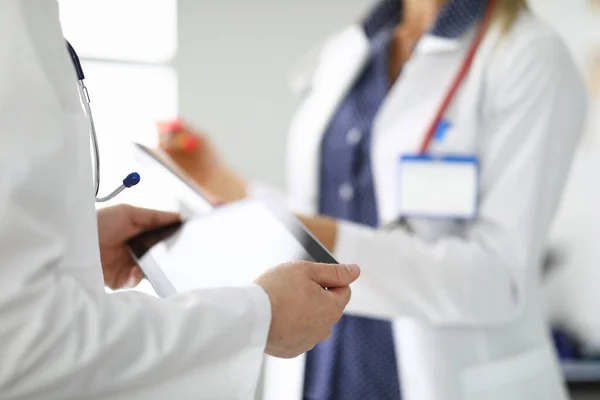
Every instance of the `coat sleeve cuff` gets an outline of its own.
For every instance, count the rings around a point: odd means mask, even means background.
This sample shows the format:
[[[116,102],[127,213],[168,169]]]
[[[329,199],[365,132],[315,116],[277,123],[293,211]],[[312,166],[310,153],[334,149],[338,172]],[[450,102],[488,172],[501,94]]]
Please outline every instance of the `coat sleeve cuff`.
[[[270,299],[264,289],[258,285],[254,284],[247,288],[247,292],[253,304],[256,311],[256,316],[251,341],[252,345],[261,346],[263,349],[266,345],[267,339],[270,328],[271,320],[272,316]]]

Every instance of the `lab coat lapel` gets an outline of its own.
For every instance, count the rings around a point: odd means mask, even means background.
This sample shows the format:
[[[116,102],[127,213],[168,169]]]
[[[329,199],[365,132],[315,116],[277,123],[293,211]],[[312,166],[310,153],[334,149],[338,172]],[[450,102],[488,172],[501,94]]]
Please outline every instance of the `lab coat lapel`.
[[[306,166],[305,173],[300,176],[296,173],[290,180],[291,198],[299,200],[290,206],[299,212],[315,213],[318,202],[318,188],[320,164],[320,149],[321,141],[330,121],[342,100],[350,89],[362,70],[369,54],[369,43],[361,27],[356,25],[349,28],[340,35],[329,45],[325,46],[320,64],[315,73],[311,87],[304,102],[291,125],[290,139],[288,143],[288,157],[289,169],[292,170],[299,165]]]
[[[373,127],[372,164],[378,211],[381,226],[397,221],[397,203],[398,189],[397,174],[400,156],[407,154],[416,154],[434,117],[463,61],[473,35],[472,31],[458,39],[454,40],[426,36],[419,42],[412,57],[405,65],[399,77],[390,90],[377,115]],[[430,152],[444,152],[444,143],[431,143]],[[445,116],[450,119],[452,104]]]

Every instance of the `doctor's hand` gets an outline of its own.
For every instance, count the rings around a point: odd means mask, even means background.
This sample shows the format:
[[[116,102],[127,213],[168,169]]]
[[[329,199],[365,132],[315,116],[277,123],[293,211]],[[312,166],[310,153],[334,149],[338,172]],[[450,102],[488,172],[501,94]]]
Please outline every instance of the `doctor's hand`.
[[[154,229],[179,221],[179,215],[177,214],[139,208],[128,205],[118,205],[97,210],[99,242],[101,261],[105,285],[114,290],[134,287],[143,279],[143,274],[131,256],[126,246],[129,240],[145,231]]]
[[[272,318],[265,353],[280,358],[293,358],[311,349],[319,342],[328,338],[332,327],[341,317],[344,310],[350,299],[351,292],[349,285],[359,277],[360,271],[359,267],[354,265],[320,264],[302,261],[280,265],[268,271],[258,278],[255,282],[265,290],[271,301]]]
[[[220,157],[214,146],[206,134],[195,129],[179,118],[175,121],[158,123],[159,139],[160,147],[179,168],[202,189],[212,197],[216,198],[226,203],[240,200],[246,197],[246,191],[247,184],[244,179],[232,170]]]

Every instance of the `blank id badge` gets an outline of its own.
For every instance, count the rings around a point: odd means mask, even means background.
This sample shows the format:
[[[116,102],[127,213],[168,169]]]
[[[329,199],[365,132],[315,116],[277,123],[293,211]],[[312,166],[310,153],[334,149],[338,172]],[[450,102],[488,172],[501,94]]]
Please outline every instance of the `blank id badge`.
[[[399,173],[399,212],[401,217],[430,218],[441,218],[470,220],[476,217],[478,208],[479,166],[478,158],[474,156],[440,156],[418,155],[405,155],[400,158]]]

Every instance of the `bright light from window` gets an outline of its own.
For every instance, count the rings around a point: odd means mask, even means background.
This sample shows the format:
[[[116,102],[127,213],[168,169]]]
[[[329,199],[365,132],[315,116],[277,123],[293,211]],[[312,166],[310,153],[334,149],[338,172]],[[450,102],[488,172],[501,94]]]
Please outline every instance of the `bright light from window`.
[[[137,142],[154,147],[157,143],[156,121],[174,117],[177,111],[176,78],[174,73],[170,68],[154,66],[126,65],[115,63],[83,62],[83,66],[86,76],[86,82],[91,100],[91,106],[97,129],[101,159],[101,181],[100,196],[104,195],[113,190],[127,174],[138,169],[138,165],[133,155],[131,142]],[[115,199],[116,203],[131,202],[140,205],[138,200],[140,191],[137,187],[126,191]],[[171,207],[171,201],[151,205]],[[141,187],[148,178],[142,176]]]
[[[139,171],[143,177],[139,185],[122,193],[112,202],[97,204],[97,209],[117,203],[127,203],[150,208],[179,210],[178,201],[162,189],[162,184],[150,174],[144,174],[133,156],[132,142],[139,142],[152,147],[157,143],[156,121],[174,117],[177,113],[177,85],[175,71],[164,64],[174,57],[177,44],[176,31],[177,17],[176,0],[59,0],[61,22],[65,38],[70,41],[80,56],[86,77],[85,82],[89,92],[99,143],[101,166],[100,196],[106,195],[118,186],[126,175],[134,171]],[[155,295],[154,289],[145,280],[136,290]]]
[[[174,56],[176,49],[176,39],[177,13],[176,0],[60,0],[61,22],[66,39],[70,41],[81,57],[148,62],[167,62]]]

